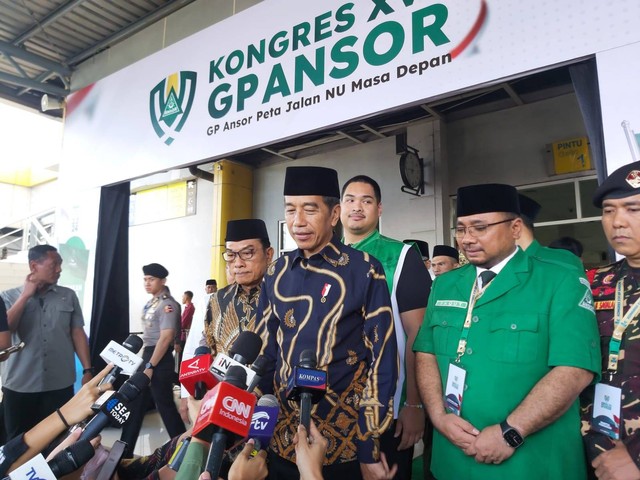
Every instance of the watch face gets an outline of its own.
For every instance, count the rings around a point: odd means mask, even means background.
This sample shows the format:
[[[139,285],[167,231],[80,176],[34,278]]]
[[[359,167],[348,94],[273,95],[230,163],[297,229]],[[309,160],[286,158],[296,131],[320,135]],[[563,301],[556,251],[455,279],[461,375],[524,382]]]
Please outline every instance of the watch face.
[[[511,428],[502,433],[505,440],[511,447],[516,448],[520,446],[524,443],[524,439],[515,429]]]
[[[423,182],[423,168],[419,157],[413,152],[405,152],[400,159],[400,171],[403,182],[406,186],[415,189],[421,186]]]

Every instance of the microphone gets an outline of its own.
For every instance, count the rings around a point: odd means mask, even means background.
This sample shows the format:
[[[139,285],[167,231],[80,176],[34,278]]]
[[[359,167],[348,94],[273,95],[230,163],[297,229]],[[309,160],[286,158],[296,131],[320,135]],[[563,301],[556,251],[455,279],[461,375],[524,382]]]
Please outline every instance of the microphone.
[[[259,335],[253,332],[246,330],[240,333],[238,337],[229,350],[231,357],[221,353],[216,356],[211,366],[210,371],[219,381],[223,381],[228,370],[232,366],[237,366],[243,368],[246,374],[246,381],[250,384],[257,372],[246,366],[253,363],[256,359],[262,347],[262,341]]]
[[[253,412],[248,438],[254,440],[254,447],[250,455],[255,456],[262,449],[266,449],[274,432],[278,417],[279,411],[279,406],[277,398],[273,395],[267,394],[260,397]],[[233,463],[244,447],[245,443],[243,441],[234,445],[227,453],[229,463]]]
[[[318,403],[324,395],[326,391],[326,385],[327,375],[325,371],[316,369],[317,363],[316,353],[313,350],[307,349],[301,352],[298,366],[294,366],[292,374],[287,385],[286,396],[288,400],[296,401],[300,403],[300,422],[309,433],[311,408],[312,404]]]
[[[230,366],[224,381],[219,383],[206,394],[202,402],[201,409],[193,427],[193,435],[202,440],[211,441],[211,446],[207,460],[206,470],[211,474],[211,478],[218,478],[227,442],[233,440],[233,434],[245,437],[249,434],[251,420],[256,400],[255,396],[245,390],[246,384],[246,372],[242,367]]]
[[[110,399],[106,401],[97,414],[89,422],[80,436],[80,440],[90,440],[98,436],[103,429],[109,425],[120,428],[129,419],[131,412],[127,406],[127,404],[137,397],[145,387],[149,386],[150,380],[143,372],[138,372],[131,376]]]
[[[53,457],[48,463],[51,470],[56,477],[59,478],[75,471],[80,468],[94,456],[95,452],[94,448],[88,440],[79,441],[63,450]]]
[[[268,394],[262,396],[258,401],[252,416],[249,438],[254,439],[255,443],[254,451],[257,453],[260,449],[266,449],[273,435],[277,421],[279,412],[279,406],[277,398],[274,395]]]
[[[79,441],[57,454],[48,464],[42,454],[37,455],[24,464],[12,471],[7,478],[14,480],[55,480],[72,472],[84,465],[95,453],[94,449],[89,441]]]
[[[180,370],[179,380],[191,396],[197,400],[201,400],[209,389],[214,387],[218,380],[210,371],[212,361],[210,348],[204,346],[200,346],[195,350],[194,355],[191,359],[185,360],[181,363]]]
[[[136,335],[129,335],[122,345],[112,340],[100,354],[101,358],[107,363],[113,363],[114,367],[99,384],[113,383],[118,375],[122,373],[127,375],[131,375],[136,372],[138,368],[142,363],[143,359],[136,355],[142,347],[143,343],[142,339]]]
[[[259,355],[251,366],[251,370],[255,373],[252,379],[248,380],[248,384],[247,391],[253,392],[256,387],[259,383],[262,378],[265,374],[271,362],[263,355]]]
[[[253,332],[245,330],[241,332],[238,337],[229,350],[230,355],[232,355],[234,360],[245,365],[253,363],[258,355],[262,347],[262,340],[260,336]]]

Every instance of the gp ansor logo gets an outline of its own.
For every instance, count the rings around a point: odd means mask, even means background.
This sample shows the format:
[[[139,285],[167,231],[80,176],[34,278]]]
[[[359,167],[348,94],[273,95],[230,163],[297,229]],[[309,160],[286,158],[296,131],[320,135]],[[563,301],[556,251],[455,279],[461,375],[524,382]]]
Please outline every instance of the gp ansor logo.
[[[193,103],[196,87],[197,73],[192,71],[182,71],[170,75],[158,83],[150,92],[150,114],[152,126],[159,138],[163,140],[165,144],[170,145],[174,140],[176,135],[180,132],[187,120]]]

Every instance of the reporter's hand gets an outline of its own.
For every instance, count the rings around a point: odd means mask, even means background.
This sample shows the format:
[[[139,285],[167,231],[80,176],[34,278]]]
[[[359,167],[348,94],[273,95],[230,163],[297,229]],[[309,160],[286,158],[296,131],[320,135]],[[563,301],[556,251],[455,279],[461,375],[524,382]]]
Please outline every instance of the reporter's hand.
[[[75,396],[59,409],[67,422],[71,425],[78,423],[93,413],[91,406],[102,393],[112,388],[110,383],[98,387],[98,383],[106,376],[113,367],[113,364],[109,364],[98,374],[85,384],[82,387]]]
[[[394,464],[390,469],[388,465],[385,454],[381,452],[380,455],[380,461],[372,464],[360,463],[361,471],[363,480],[390,480],[394,478],[398,470],[397,464]]]
[[[322,469],[328,445],[328,441],[319,431],[312,420],[310,423],[310,431],[308,434],[305,427],[300,424],[297,432],[293,440],[295,446],[296,456],[296,464],[300,473],[301,480],[322,480]]]
[[[249,439],[240,453],[233,463],[229,471],[228,480],[262,480],[266,478],[268,474],[266,463],[266,457],[267,455],[265,450],[259,450],[255,457],[250,456],[254,446],[254,441]]]
[[[52,450],[46,458],[47,462],[54,458],[57,454],[66,448],[78,442],[79,438],[82,433],[82,429],[77,428],[70,434]],[[90,441],[90,442],[95,450],[100,444],[101,440],[101,436],[99,435]]]

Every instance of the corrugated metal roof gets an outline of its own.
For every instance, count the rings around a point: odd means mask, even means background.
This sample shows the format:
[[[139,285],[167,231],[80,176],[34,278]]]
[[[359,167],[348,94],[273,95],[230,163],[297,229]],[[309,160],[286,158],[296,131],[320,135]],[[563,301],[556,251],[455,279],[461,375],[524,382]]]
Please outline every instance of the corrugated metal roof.
[[[54,97],[64,97],[68,92],[69,78],[73,68],[88,58],[117,43],[188,4],[194,0],[0,0],[0,97],[31,107],[39,108],[42,95],[46,93]],[[61,116],[61,111],[49,111],[53,116]]]

